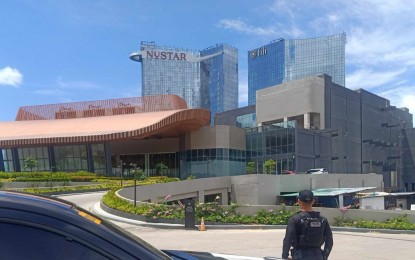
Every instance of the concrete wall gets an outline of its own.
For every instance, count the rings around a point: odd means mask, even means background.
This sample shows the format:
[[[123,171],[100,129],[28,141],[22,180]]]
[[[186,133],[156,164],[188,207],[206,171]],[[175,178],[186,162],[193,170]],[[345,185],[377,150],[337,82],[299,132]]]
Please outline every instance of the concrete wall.
[[[242,150],[246,150],[246,145],[245,130],[240,128],[222,125],[218,125],[214,126],[207,126],[203,127],[196,131],[186,134],[185,141],[185,149],[197,149],[220,148],[229,148]]]
[[[255,109],[256,109],[255,105],[251,105],[251,106],[242,107],[240,108],[227,111],[221,113],[217,113],[215,116],[215,125],[223,125],[236,126],[237,121],[236,120],[237,117],[242,115],[251,114],[256,112]]]
[[[109,143],[111,152],[113,155],[118,154],[118,155],[123,154],[123,155],[145,153],[158,153],[177,152],[179,149],[179,138],[166,138],[162,139],[137,140],[113,142]]]
[[[218,177],[214,178],[210,178],[187,180],[177,182],[154,184],[152,185],[138,186],[136,191],[137,193],[137,201],[159,202],[163,202],[167,195],[172,195],[167,201],[172,201],[182,199],[194,198],[200,202],[204,202],[204,196],[212,194],[220,194],[222,204],[228,204],[228,192],[230,192],[231,186],[231,177]],[[119,191],[119,195],[122,197],[132,199],[134,198],[134,187],[128,187],[130,188],[125,188]]]
[[[368,174],[339,174],[317,175],[306,174],[286,175],[276,175],[254,174],[250,175],[236,176],[232,177],[232,197],[238,204],[263,205],[275,205],[277,196],[288,193],[297,192],[303,189],[336,188],[365,187],[382,187],[382,175]]]
[[[349,174],[311,175],[300,174],[296,175],[278,175],[253,174],[237,176],[209,178],[190,180],[168,183],[139,186],[137,189],[137,201],[145,201],[158,202],[163,201],[167,195],[172,195],[168,201],[189,198],[194,198],[200,202],[204,202],[204,196],[211,194],[220,194],[222,204],[228,204],[228,193],[231,192],[231,201],[239,204],[260,205],[276,205],[277,201],[277,197],[283,193],[297,192],[303,189],[309,189],[347,187],[381,187],[382,179],[382,175],[366,174],[357,174],[353,175]],[[124,189],[119,192],[120,196],[125,197],[130,199],[134,198],[134,187]]]
[[[325,86],[324,79],[320,77],[308,77],[302,79],[278,85],[277,86],[258,90],[256,96],[256,103],[257,123],[261,123],[298,115],[303,115],[307,113],[319,113],[321,127],[325,126],[324,111],[324,100]]]
[[[316,188],[339,187],[379,187],[376,183],[381,183],[382,175],[366,174],[340,174],[318,175],[273,175],[256,174],[240,176],[208,178],[182,181],[178,182],[149,185],[137,187],[137,201],[162,202],[168,194],[172,196],[167,201],[191,198],[195,198],[200,203],[204,202],[204,196],[212,194],[220,194],[220,203],[228,205],[228,193],[231,193],[231,200],[241,205],[248,204],[247,206],[238,207],[237,211],[242,214],[255,215],[260,209],[271,210],[281,209],[281,205],[276,205],[276,197],[283,192],[296,192],[302,189],[308,189],[310,184],[314,184]],[[336,218],[348,218],[355,219],[360,218],[368,220],[383,221],[407,214],[410,222],[415,223],[415,211],[405,210],[389,210],[349,209],[344,214],[337,208],[327,208],[315,207],[314,209],[321,212],[333,224]],[[120,196],[131,199],[134,198],[134,187],[129,187],[119,191]],[[287,209],[292,208],[287,205]]]
[[[250,174],[252,175],[233,176],[231,180],[232,186],[232,193],[231,195],[232,201],[236,202],[240,204],[259,205],[275,205],[277,201],[275,193],[276,193],[280,185],[280,176],[259,174]]]

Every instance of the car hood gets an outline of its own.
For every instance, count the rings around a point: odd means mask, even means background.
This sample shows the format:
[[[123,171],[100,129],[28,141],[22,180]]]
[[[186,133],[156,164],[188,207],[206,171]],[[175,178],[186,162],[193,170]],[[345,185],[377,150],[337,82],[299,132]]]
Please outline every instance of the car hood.
[[[175,260],[177,259],[188,260],[264,260],[264,258],[252,257],[244,256],[232,255],[216,253],[204,252],[187,251],[175,250],[161,250],[165,253],[171,257]]]

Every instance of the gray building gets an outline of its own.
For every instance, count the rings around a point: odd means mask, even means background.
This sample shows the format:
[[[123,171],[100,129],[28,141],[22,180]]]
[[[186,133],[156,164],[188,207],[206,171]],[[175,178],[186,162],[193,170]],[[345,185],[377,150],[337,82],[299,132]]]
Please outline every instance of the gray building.
[[[324,75],[316,77],[309,77],[285,83],[256,91],[256,127],[246,129],[247,162],[252,161],[256,163],[257,171],[262,173],[264,162],[270,158],[277,162],[277,173],[287,170],[293,170],[303,172],[311,168],[326,168],[332,173],[346,173],[355,174],[374,173],[383,174],[386,187],[399,187],[411,191],[415,190],[414,162],[415,132],[413,128],[412,116],[406,108],[397,108],[391,105],[390,101],[367,91],[361,89],[354,91],[333,83],[330,76]],[[216,123],[237,126],[238,119],[243,118],[246,108],[220,113],[216,117]]]

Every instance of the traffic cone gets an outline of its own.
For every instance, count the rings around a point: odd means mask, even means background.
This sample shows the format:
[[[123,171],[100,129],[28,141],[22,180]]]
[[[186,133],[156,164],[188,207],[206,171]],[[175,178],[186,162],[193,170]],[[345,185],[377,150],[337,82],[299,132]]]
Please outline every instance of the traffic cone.
[[[204,222],[204,218],[202,217],[200,226],[199,227],[199,231],[206,231],[206,228]]]

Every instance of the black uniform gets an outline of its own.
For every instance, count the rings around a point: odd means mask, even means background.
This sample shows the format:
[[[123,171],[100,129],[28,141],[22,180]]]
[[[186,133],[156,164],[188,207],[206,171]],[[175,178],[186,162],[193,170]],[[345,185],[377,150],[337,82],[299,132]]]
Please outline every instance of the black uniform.
[[[287,259],[289,255],[290,248],[293,247],[291,254],[293,259],[314,260],[323,260],[327,259],[330,253],[333,246],[333,241],[332,232],[329,224],[326,218],[320,215],[320,212],[311,211],[307,212],[303,211],[289,219],[283,244],[282,258]],[[322,242],[316,242],[321,246],[302,246],[303,242],[300,243],[300,238],[304,236],[304,231],[305,219],[311,219],[309,218],[320,219],[321,223],[322,235],[321,239],[316,239]],[[321,247],[324,242],[324,249],[322,252]]]

